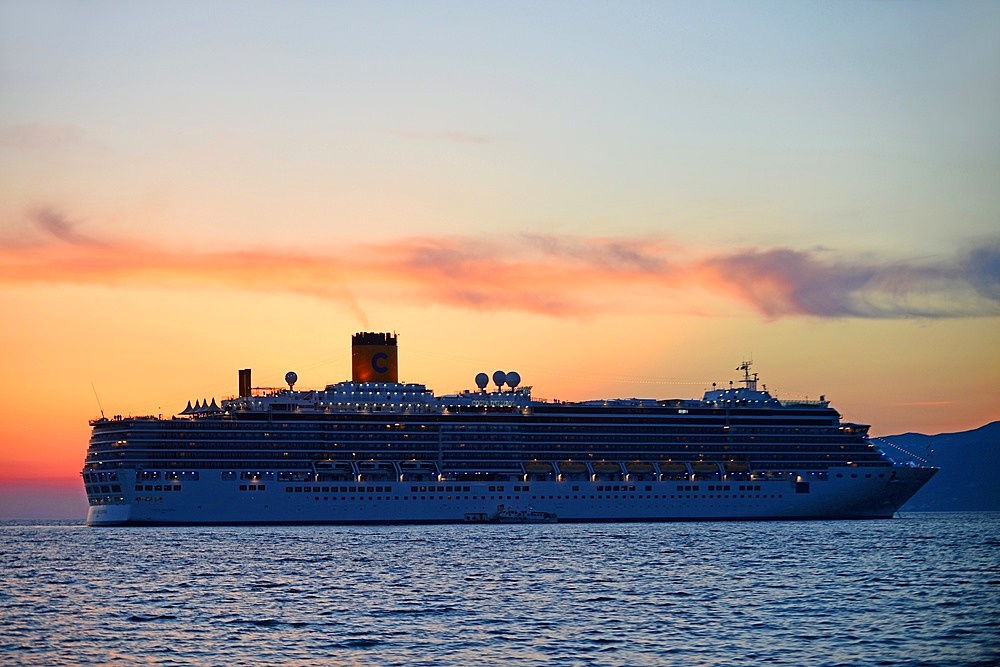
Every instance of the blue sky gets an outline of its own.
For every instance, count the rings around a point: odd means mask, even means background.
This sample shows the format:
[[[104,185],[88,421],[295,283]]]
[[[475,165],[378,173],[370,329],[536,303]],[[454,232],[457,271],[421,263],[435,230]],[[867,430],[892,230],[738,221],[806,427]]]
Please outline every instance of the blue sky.
[[[348,228],[357,217],[377,218],[377,233],[389,236],[411,231],[396,205],[374,203],[375,199],[404,199],[434,231],[551,229],[579,233],[669,233],[689,243],[780,243],[922,250],[994,232],[1000,129],[995,120],[1000,98],[1000,46],[995,38],[1000,10],[994,3],[230,3],[5,3],[1,120],[9,138],[18,127],[70,128],[77,154],[39,163],[32,175],[54,168],[51,180],[69,179],[64,197],[113,195],[118,206],[139,206],[158,196],[179,207],[177,219],[153,226],[184,232],[184,190],[239,211],[219,225],[241,224],[266,237],[289,195],[312,200],[313,214],[300,217],[305,229]],[[279,196],[246,199],[246,189],[283,190]],[[0,164],[24,166],[39,158],[18,154]]]

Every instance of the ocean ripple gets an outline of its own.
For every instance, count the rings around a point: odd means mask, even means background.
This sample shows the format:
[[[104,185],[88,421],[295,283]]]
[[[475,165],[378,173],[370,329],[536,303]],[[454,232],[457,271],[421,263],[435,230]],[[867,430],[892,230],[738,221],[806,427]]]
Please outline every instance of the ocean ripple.
[[[724,666],[758,664],[781,666],[990,665],[1000,664],[1000,561],[1000,514],[926,514],[890,521],[335,527],[91,528],[69,524],[0,523],[0,664],[39,665],[506,665],[510,664],[603,666],[632,665]]]

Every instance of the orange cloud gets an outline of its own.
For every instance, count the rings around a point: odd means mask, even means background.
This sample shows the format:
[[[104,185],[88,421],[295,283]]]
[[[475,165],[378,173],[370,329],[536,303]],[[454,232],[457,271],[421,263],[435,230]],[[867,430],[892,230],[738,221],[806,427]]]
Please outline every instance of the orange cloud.
[[[321,253],[262,250],[191,252],[124,241],[109,243],[81,234],[67,217],[48,208],[31,214],[40,237],[36,243],[15,243],[0,251],[0,282],[94,284],[128,287],[143,285],[186,287],[220,286],[235,289],[291,292],[342,302],[364,321],[363,298],[412,300],[478,310],[507,310],[556,315],[582,315],[604,309],[651,308],[669,311],[680,297],[695,293],[717,302],[746,304],[767,318],[794,316],[849,317],[959,317],[1000,315],[1000,240],[982,245],[971,252],[934,263],[838,260],[823,253],[780,248],[736,250],[706,254],[671,245],[659,238],[577,237],[529,234],[505,238],[413,237],[377,244],[358,243]]]

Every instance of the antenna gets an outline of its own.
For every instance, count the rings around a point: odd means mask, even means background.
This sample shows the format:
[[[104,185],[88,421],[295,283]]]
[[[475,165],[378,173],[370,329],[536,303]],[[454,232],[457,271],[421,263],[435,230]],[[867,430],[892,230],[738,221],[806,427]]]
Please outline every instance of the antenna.
[[[103,408],[99,399],[99,397],[96,391],[96,388],[92,380],[92,388],[100,410],[102,419],[105,418],[104,411],[103,413]]]
[[[744,379],[741,381],[745,384],[745,388],[751,391],[756,391],[757,389],[758,373],[755,372],[751,374],[750,370],[753,364],[752,357],[751,359],[745,360],[735,369],[744,371]]]

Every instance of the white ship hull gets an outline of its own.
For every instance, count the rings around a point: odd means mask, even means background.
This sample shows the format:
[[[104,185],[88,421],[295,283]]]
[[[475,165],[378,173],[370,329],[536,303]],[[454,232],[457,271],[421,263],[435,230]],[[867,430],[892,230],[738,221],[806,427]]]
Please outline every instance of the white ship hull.
[[[605,482],[567,481],[519,483],[429,483],[391,482],[360,484],[301,482],[291,483],[241,484],[237,481],[200,479],[177,485],[167,492],[153,484],[153,491],[130,491],[123,503],[90,506],[88,525],[328,524],[403,523],[463,523],[469,514],[494,515],[501,508],[553,513],[562,522],[891,518],[900,505],[929,478],[928,469],[901,467],[856,467],[842,477],[803,484],[790,480]]]
[[[287,373],[288,389],[253,389],[249,369],[239,371],[239,396],[217,401],[195,401],[173,416],[119,416],[95,420],[82,475],[90,504],[89,525],[484,522],[500,518],[543,517],[566,521],[642,521],[891,517],[937,470],[896,465],[866,438],[868,425],[844,423],[822,395],[819,401],[780,401],[757,387],[757,376],[744,361],[744,387],[707,390],[702,399],[602,399],[578,402],[535,400],[516,372],[494,372],[495,391],[487,391],[488,375],[476,375],[477,390],[437,396],[424,385],[398,382],[395,334],[363,332],[352,337],[352,379],[317,390],[294,390],[297,374]]]

